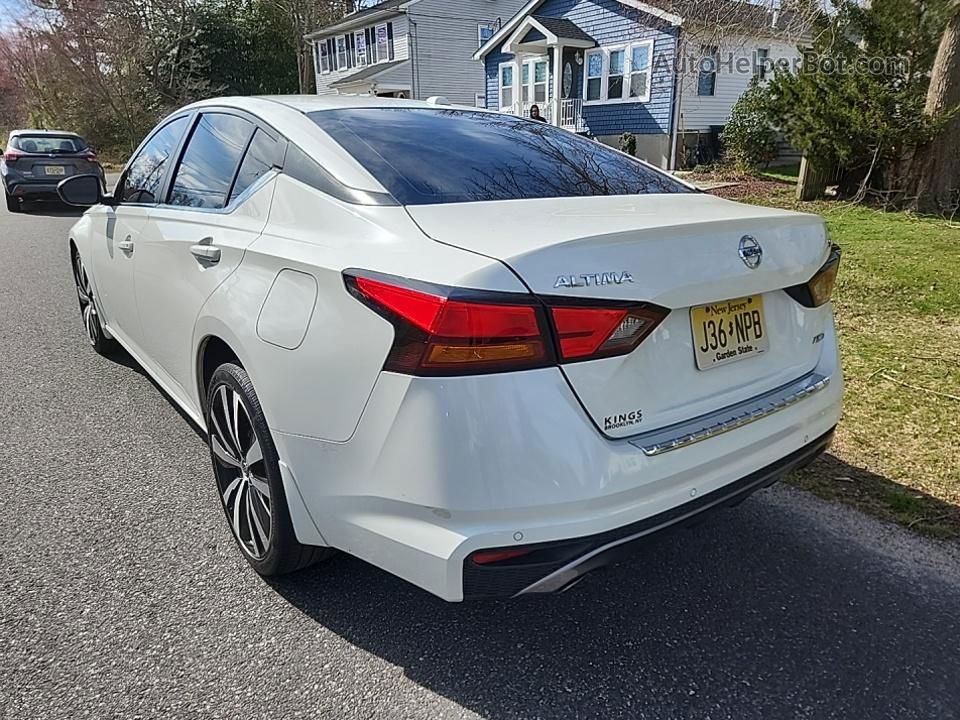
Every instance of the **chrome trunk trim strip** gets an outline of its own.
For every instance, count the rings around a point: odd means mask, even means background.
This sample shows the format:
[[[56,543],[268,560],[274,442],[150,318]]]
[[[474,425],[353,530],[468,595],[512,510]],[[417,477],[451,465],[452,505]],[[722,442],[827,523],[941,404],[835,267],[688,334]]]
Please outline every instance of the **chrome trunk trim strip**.
[[[826,388],[830,382],[829,377],[813,373],[780,388],[712,413],[664,428],[629,438],[629,443],[640,449],[646,456],[655,456],[717,436],[774,414]]]

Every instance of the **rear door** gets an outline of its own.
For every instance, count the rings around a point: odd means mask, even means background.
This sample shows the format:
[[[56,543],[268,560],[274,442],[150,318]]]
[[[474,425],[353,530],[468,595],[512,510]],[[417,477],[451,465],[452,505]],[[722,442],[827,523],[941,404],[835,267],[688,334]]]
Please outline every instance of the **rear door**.
[[[146,353],[189,395],[194,368],[192,341],[195,322],[205,301],[239,264],[245,250],[262,232],[270,210],[272,169],[280,164],[282,140],[271,130],[260,126],[249,116],[226,111],[207,111],[197,117],[171,181],[168,196],[151,214],[149,229],[138,245],[135,266],[137,308],[143,329]]]
[[[181,117],[166,124],[157,130],[128,165],[115,191],[118,204],[98,218],[98,227],[91,249],[97,298],[110,329],[123,341],[136,351],[140,350],[142,342],[140,322],[136,309],[134,287],[134,261],[141,238],[172,158],[187,126],[188,117]]]

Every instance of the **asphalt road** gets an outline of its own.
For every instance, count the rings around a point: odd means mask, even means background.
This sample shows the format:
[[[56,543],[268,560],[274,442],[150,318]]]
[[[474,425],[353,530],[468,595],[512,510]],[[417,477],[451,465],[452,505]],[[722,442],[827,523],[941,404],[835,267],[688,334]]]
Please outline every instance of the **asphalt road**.
[[[0,716],[7,718],[212,717],[237,718],[734,718],[924,718],[960,718],[960,553],[953,547],[935,544],[787,488],[773,488],[695,528],[653,540],[631,560],[589,579],[565,595],[508,602],[445,603],[358,560],[344,557],[272,584],[257,578],[237,552],[219,508],[204,441],[129,358],[102,359],[89,348],[81,327],[68,263],[66,234],[74,219],[61,209],[44,208],[27,215],[0,214]]]

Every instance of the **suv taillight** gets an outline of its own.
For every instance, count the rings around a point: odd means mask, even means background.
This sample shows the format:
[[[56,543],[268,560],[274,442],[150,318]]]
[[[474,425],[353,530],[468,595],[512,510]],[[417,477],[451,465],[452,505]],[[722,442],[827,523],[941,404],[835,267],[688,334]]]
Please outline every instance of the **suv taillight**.
[[[86,150],[82,156],[86,160],[90,162],[95,162],[97,159],[96,153],[91,150]]]
[[[25,154],[17,150],[11,149],[7,149],[3,154],[3,158],[6,162],[11,163],[15,162]]]
[[[346,286],[351,294],[393,324],[395,331],[394,341],[384,366],[384,370],[417,375],[463,375],[529,369],[630,353],[666,316],[669,311],[652,305],[603,301],[593,304],[576,299],[542,298],[528,294],[454,288],[377,274],[344,272]]]

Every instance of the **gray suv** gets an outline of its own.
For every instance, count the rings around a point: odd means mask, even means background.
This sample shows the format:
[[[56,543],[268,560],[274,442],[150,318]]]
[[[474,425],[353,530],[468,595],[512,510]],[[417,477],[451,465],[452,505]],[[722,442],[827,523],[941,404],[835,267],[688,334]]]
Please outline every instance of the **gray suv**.
[[[7,208],[11,212],[20,212],[23,200],[44,199],[57,200],[57,184],[66,177],[82,174],[97,174],[105,184],[104,174],[92,148],[78,134],[60,131],[38,130],[13,130],[10,135],[0,162],[0,178],[3,184]]]

